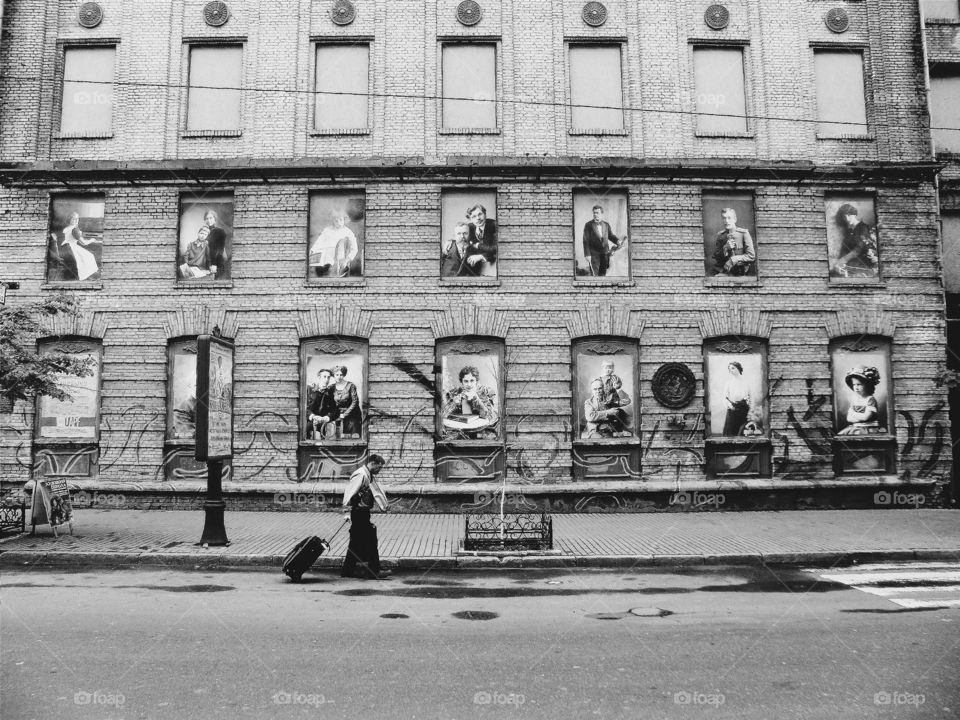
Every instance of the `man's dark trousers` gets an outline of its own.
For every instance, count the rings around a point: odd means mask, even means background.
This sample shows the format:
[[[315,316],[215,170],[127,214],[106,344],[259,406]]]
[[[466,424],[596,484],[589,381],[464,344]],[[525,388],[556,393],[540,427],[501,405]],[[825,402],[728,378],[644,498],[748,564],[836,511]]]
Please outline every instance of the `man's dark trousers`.
[[[375,526],[370,522],[371,512],[368,508],[354,507],[351,511],[351,519],[350,538],[348,547],[341,571],[341,575],[351,575],[358,572],[358,563],[364,563],[373,577],[380,573],[380,561],[378,549],[378,540]],[[359,571],[366,574],[366,570],[361,567]]]

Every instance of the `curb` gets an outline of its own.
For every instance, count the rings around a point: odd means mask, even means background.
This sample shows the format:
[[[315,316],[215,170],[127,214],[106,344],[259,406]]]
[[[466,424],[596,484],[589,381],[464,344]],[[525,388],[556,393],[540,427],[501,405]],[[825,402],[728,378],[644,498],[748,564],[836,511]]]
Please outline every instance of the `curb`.
[[[567,555],[405,557],[383,558],[383,567],[415,571],[498,570],[534,569],[645,568],[734,565],[768,565],[828,567],[887,561],[960,561],[960,548],[954,550],[942,549],[906,549],[883,551],[773,553],[689,555],[595,555],[589,556]],[[230,554],[215,551],[211,553],[176,553],[147,551],[132,553],[49,551],[41,552],[12,550],[0,553],[0,567],[115,567],[119,566],[172,567],[180,569],[241,569],[280,568],[284,555]],[[342,558],[322,555],[313,566],[317,570],[339,569]]]

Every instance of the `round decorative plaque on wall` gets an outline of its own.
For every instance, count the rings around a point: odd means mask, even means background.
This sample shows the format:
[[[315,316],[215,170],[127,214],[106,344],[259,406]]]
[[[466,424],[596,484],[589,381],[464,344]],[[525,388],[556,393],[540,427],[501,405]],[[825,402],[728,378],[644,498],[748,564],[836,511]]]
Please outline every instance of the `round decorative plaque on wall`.
[[[842,8],[834,8],[827,12],[825,16],[825,23],[830,30],[835,33],[843,33],[849,29],[850,21],[849,16],[846,10]]]
[[[585,23],[594,27],[598,27],[604,24],[608,14],[607,9],[601,2],[589,2],[584,5],[582,12],[582,17]]]
[[[704,16],[705,23],[713,30],[720,30],[725,28],[729,25],[730,14],[727,8],[720,4],[715,4],[708,7]]]
[[[331,9],[331,18],[334,24],[343,26],[348,25],[355,20],[357,12],[356,7],[351,0],[336,0]]]
[[[87,28],[95,28],[102,22],[103,14],[101,6],[95,2],[86,2],[81,5],[78,11],[78,21],[81,26]]]
[[[203,14],[205,22],[210,26],[217,27],[223,26],[228,20],[230,15],[228,6],[223,2],[217,0],[206,4],[203,9]]]
[[[464,0],[457,6],[457,18],[460,23],[466,26],[470,26],[475,25],[480,22],[482,15],[482,10],[478,2],[471,0]]]
[[[673,362],[662,364],[655,373],[652,380],[652,391],[655,398],[660,404],[668,408],[677,409],[685,407],[691,403],[696,391],[696,379],[691,369],[683,363]]]

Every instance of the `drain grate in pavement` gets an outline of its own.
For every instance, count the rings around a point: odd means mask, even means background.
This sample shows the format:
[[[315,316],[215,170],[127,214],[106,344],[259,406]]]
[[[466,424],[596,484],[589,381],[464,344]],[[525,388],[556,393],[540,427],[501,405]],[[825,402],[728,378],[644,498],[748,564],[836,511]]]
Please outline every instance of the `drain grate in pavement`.
[[[380,618],[387,619],[408,619],[409,617],[408,615],[401,613],[386,613],[380,615]]]

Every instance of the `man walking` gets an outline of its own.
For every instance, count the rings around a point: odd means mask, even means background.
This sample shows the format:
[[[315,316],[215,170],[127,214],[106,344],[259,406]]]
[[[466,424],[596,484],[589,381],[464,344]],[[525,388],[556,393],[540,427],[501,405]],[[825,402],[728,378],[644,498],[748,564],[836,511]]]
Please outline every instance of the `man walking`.
[[[376,528],[370,521],[371,512],[375,503],[384,513],[388,510],[386,496],[374,479],[387,462],[378,454],[371,454],[363,465],[356,470],[351,476],[343,497],[343,509],[350,508],[350,539],[346,555],[341,570],[341,577],[353,577],[363,579],[385,579],[390,576],[390,571],[381,571]]]

